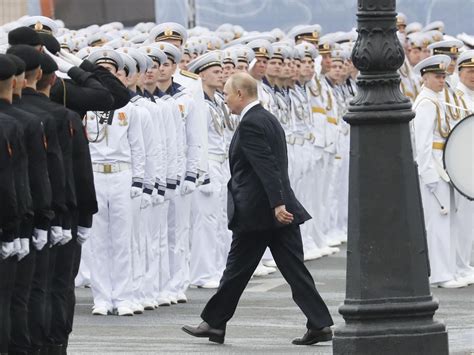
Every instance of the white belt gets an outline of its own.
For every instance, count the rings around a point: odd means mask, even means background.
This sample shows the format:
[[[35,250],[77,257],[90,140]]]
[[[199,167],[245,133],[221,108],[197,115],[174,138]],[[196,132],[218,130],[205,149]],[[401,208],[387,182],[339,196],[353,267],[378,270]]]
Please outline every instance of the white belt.
[[[209,160],[215,161],[221,163],[221,164],[225,162],[227,158],[227,154],[217,154],[209,153],[208,156]]]
[[[92,164],[94,172],[107,174],[110,173],[115,173],[123,171],[130,170],[131,168],[131,164],[129,163],[116,162],[114,163],[94,163]]]

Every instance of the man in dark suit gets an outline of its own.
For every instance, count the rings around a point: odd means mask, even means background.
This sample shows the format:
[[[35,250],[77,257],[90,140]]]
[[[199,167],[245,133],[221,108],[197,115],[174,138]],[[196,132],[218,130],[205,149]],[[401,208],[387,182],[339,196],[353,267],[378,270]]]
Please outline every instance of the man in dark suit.
[[[303,223],[311,217],[296,198],[289,182],[287,152],[285,134],[277,119],[269,112],[264,109],[257,100],[257,82],[247,73],[239,73],[232,76],[227,82],[224,89],[226,102],[232,113],[241,115],[241,122],[233,137],[229,150],[231,178],[228,184],[228,207],[229,227],[233,232],[233,239],[225,270],[216,294],[208,302],[201,315],[203,322],[197,327],[185,326],[181,329],[191,335],[198,337],[207,337],[211,342],[224,343],[226,324],[234,314],[240,297],[267,247],[269,247],[280,271],[291,287],[293,298],[308,319],[307,324],[308,331],[303,337],[293,340],[294,345],[309,345],[332,339],[332,319],[324,302],[316,290],[313,279],[303,262],[303,249],[299,225]]]

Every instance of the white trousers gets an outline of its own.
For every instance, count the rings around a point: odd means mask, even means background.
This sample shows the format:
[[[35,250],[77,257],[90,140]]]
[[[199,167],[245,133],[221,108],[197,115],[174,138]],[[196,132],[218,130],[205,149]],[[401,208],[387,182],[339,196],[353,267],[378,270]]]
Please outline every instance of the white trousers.
[[[339,185],[337,201],[338,205],[338,213],[336,223],[337,229],[339,233],[342,233],[344,241],[347,237],[348,209],[349,181],[349,166],[350,156],[349,137],[344,135],[344,139],[339,140],[345,142],[341,147],[341,154],[340,152],[341,159],[339,181]]]
[[[138,291],[138,299],[144,303],[151,304],[155,302],[156,298],[154,292],[154,287],[155,279],[158,279],[160,257],[159,248],[160,248],[159,229],[159,206],[154,206],[152,205],[147,208],[141,210],[140,216],[141,222],[141,233],[140,248],[142,260],[141,270],[143,274],[141,278],[141,282]]]
[[[94,180],[98,205],[98,213],[94,215],[90,240],[92,253],[91,274],[91,284],[94,300],[94,305],[98,307],[105,307],[110,310],[115,307],[129,307],[133,297],[131,280],[132,276],[131,259],[132,215],[132,201],[130,197],[131,180],[131,170],[110,174],[94,173]]]
[[[86,285],[90,285],[91,281],[91,272],[90,267],[92,263],[92,257],[91,244],[88,239],[81,247],[81,260],[79,270],[75,280],[75,287],[81,287]]]
[[[210,187],[213,192],[207,193],[203,193],[200,187],[193,195],[193,215],[191,252],[190,267],[190,276],[191,284],[201,286],[206,283],[212,281],[219,281],[222,272],[221,267],[217,262],[221,259],[222,245],[222,239],[227,238],[223,233],[223,225],[227,223],[227,219],[223,219],[224,203],[224,194],[227,190],[224,174],[223,164],[209,159],[209,167]]]
[[[430,283],[435,283],[453,280],[455,276],[455,244],[450,231],[450,214],[452,213],[450,204],[451,194],[451,188],[449,184],[441,180],[438,184],[435,194],[443,205],[450,212],[446,215],[440,214],[440,206],[433,194],[428,189],[424,184],[421,184],[421,191],[425,223],[427,234],[428,251],[431,271]]]
[[[455,200],[455,206],[451,214],[451,234],[455,240],[456,250],[456,276],[462,277],[470,275],[474,273],[474,269],[471,265],[471,260],[474,236],[474,202],[469,200],[456,191],[454,192]]]
[[[323,156],[323,175],[322,184],[323,188],[321,196],[321,206],[322,206],[320,215],[323,237],[327,243],[329,239],[330,223],[331,210],[330,209],[330,192],[332,181],[333,173],[335,162],[335,154],[324,151]]]
[[[227,203],[227,184],[230,179],[230,169],[228,159],[222,165],[223,170],[223,175],[221,191],[221,199],[220,201],[222,208],[220,212],[221,216],[219,226],[220,230],[218,244],[217,254],[216,261],[218,273],[218,277],[217,280],[220,280],[226,265],[228,253],[229,253],[232,240],[232,232],[228,228]]]
[[[311,169],[311,153],[307,146],[295,144],[293,149],[295,158],[294,171],[295,186],[294,191],[297,198],[306,209],[309,206],[311,198],[307,193],[311,194],[309,185]],[[301,231],[304,253],[318,248],[313,238],[310,233],[311,231],[310,227],[311,220],[301,225]]]
[[[171,280],[170,267],[170,260],[169,256],[170,254],[168,242],[168,223],[169,201],[165,201],[164,203],[154,208],[158,213],[158,218],[155,219],[155,223],[152,227],[155,231],[152,243],[158,248],[158,261],[156,261],[152,265],[151,275],[148,275],[149,279],[154,277],[154,286],[153,295],[154,299],[166,299],[170,294],[170,284]],[[156,274],[154,270],[160,271]]]
[[[140,209],[141,201],[141,196],[138,197],[132,200],[132,219],[133,217],[132,230],[131,248],[132,252],[132,289],[134,302],[139,303],[143,302],[143,296],[141,293],[141,288],[145,271],[145,245],[146,231],[143,227],[146,223],[146,217],[143,210]]]
[[[170,272],[171,277],[169,290],[172,295],[177,296],[185,292],[189,285],[189,278],[190,242],[191,201],[192,194],[182,195],[178,191],[177,195],[170,201],[168,216],[168,236],[169,250]]]
[[[308,189],[307,193],[309,197],[308,205],[304,205],[308,210],[312,217],[309,224],[309,232],[318,248],[322,248],[327,246],[324,236],[321,218],[322,220],[322,210],[326,207],[321,203],[322,199],[324,186],[323,187],[324,175],[324,164],[322,147],[311,146],[312,169],[311,170],[308,177]]]

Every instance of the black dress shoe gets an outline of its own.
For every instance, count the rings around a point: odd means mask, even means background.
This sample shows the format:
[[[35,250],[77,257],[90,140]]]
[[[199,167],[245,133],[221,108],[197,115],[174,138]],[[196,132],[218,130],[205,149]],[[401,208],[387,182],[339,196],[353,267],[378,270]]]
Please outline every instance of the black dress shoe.
[[[315,344],[319,342],[329,341],[332,340],[332,331],[330,327],[325,327],[323,328],[318,330],[314,329],[308,329],[307,331],[302,338],[297,338],[292,341],[292,344],[297,345],[311,345]]]
[[[182,327],[182,330],[188,334],[197,337],[208,337],[209,341],[221,344],[225,343],[224,342],[225,334],[225,330],[217,329],[213,328],[207,323],[203,321],[203,322],[196,327],[186,325]]]

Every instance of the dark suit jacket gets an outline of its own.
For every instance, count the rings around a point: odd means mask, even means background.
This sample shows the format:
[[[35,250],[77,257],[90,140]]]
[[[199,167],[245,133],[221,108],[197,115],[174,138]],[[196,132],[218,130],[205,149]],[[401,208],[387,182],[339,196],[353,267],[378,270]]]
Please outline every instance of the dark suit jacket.
[[[300,224],[312,217],[308,213],[296,198],[289,182],[287,150],[285,135],[279,121],[259,104],[250,109],[241,120],[230,145],[229,152],[229,158],[231,178],[228,184],[228,213],[229,229],[238,233],[279,228],[284,226],[277,221],[274,215],[274,207],[284,204],[287,210],[294,215],[293,224]]]

